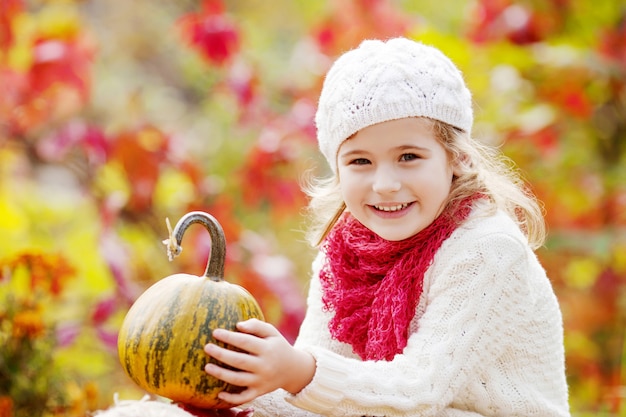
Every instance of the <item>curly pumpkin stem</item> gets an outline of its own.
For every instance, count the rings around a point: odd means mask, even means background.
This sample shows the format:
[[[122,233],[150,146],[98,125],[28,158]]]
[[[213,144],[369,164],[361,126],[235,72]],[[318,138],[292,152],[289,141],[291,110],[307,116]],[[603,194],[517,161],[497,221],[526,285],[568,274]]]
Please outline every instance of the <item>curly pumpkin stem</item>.
[[[205,212],[197,211],[187,213],[181,218],[172,231],[169,219],[166,219],[169,233],[169,239],[162,241],[167,246],[168,256],[170,261],[179,254],[183,250],[181,244],[184,233],[191,224],[196,223],[200,223],[206,228],[210,235],[211,239],[211,250],[204,276],[214,281],[220,281],[224,279],[224,268],[226,249],[226,245],[224,233],[222,228],[218,221],[211,215]]]

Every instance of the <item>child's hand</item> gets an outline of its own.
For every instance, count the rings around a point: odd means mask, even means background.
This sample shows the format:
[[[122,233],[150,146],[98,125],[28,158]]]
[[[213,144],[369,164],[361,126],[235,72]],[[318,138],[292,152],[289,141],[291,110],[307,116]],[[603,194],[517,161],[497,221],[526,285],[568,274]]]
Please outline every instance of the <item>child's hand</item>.
[[[315,359],[308,353],[294,348],[280,333],[275,327],[268,323],[255,319],[251,319],[237,324],[237,332],[233,332],[222,329],[213,330],[213,337],[222,342],[240,349],[245,352],[238,352],[220,347],[215,344],[206,344],[205,351],[208,355],[221,362],[237,369],[237,371],[224,368],[212,363],[206,364],[205,371],[209,374],[228,383],[247,388],[239,393],[220,392],[219,398],[229,403],[237,405],[248,402],[263,394],[282,388],[294,394],[298,392],[310,382],[315,372]]]

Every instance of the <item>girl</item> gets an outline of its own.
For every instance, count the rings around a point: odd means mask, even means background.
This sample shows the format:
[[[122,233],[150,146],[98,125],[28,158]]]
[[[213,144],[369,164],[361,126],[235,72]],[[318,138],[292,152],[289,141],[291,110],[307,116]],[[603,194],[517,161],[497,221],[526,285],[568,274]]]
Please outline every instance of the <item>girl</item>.
[[[306,316],[294,346],[290,345],[272,325],[255,320],[240,322],[236,333],[216,328],[214,338],[244,350],[238,353],[209,343],[205,353],[240,371],[208,364],[205,372],[232,384],[246,387],[241,393],[220,395],[227,403],[253,405],[256,416],[570,416],[564,365],[562,316],[550,283],[532,250],[543,244],[544,226],[538,203],[499,155],[479,145],[470,136],[473,120],[471,96],[458,69],[438,49],[398,37],[385,42],[369,40],[339,58],[326,76],[316,116],[319,146],[334,175],[312,188],[310,210],[319,220],[314,230],[321,250],[314,263]]]

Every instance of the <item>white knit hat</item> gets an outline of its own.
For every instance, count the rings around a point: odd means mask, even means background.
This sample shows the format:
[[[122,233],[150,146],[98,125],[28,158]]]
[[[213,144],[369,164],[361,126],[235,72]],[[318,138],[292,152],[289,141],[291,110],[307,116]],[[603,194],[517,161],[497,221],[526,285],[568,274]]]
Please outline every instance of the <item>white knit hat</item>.
[[[342,142],[358,131],[368,126],[386,121],[408,117],[426,117],[445,122],[470,134],[473,122],[471,95],[458,68],[438,49],[404,38],[395,38],[385,42],[378,40],[365,40],[357,48],[347,52],[338,58],[327,74],[320,96],[315,120],[320,149],[335,173],[337,169],[337,153]]]

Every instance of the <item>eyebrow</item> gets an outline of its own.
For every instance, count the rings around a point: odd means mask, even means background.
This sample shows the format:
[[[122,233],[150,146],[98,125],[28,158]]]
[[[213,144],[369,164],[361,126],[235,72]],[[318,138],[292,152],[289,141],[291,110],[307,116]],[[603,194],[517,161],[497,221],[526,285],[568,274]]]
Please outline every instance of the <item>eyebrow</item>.
[[[427,147],[418,146],[414,145],[401,145],[392,149],[403,150],[410,150],[427,151],[427,152],[431,151],[431,149]]]
[[[402,151],[411,150],[415,150],[423,152],[429,152],[432,150],[426,147],[411,145],[400,145],[391,149],[393,150]],[[344,153],[340,153],[339,156],[340,158],[349,157],[355,155],[368,154],[372,152],[360,149],[355,149]]]
[[[368,153],[368,152],[362,150],[358,150],[358,149],[356,150],[352,150],[344,153],[340,153],[339,156],[341,158],[349,157],[355,155],[359,154]]]

